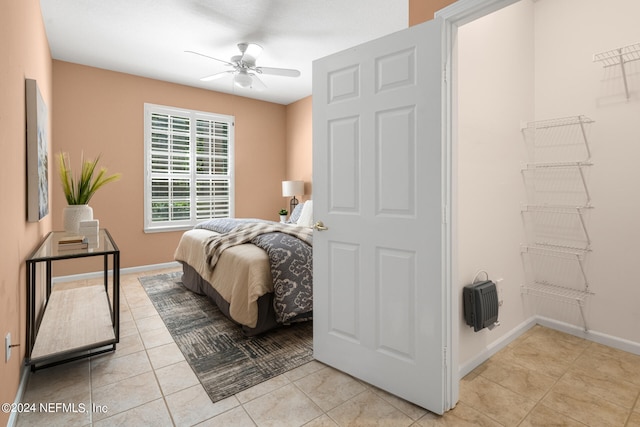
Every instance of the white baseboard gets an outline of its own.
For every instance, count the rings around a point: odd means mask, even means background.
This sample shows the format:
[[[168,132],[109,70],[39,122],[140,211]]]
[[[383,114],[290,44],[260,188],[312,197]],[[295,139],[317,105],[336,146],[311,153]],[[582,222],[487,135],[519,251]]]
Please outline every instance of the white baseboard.
[[[174,268],[182,266],[178,261],[174,261],[172,262],[125,268],[120,269],[120,274],[131,274],[160,269]],[[52,279],[52,284],[81,280],[91,279],[103,277],[103,271],[92,272],[65,276],[56,277]]]
[[[582,328],[575,325],[557,321],[556,320],[540,316],[536,316],[536,322],[541,325],[553,329],[591,341],[638,355],[640,355],[640,343],[635,342],[598,332],[594,331],[586,331]]]
[[[529,318],[512,330],[510,332],[488,346],[480,353],[459,368],[459,378],[461,379],[491,357],[511,343],[529,329],[536,325],[536,317]]]
[[[487,346],[484,350],[471,360],[459,367],[459,377],[462,378],[499,351],[504,348],[529,329],[537,324],[552,329],[614,348],[635,354],[640,356],[640,343],[634,342],[617,337],[594,331],[586,331],[581,327],[541,316],[534,316],[519,325],[503,337]]]
[[[23,366],[19,385],[14,402],[16,407],[20,402],[21,404],[26,389],[29,376],[31,372],[29,366]],[[7,427],[14,427],[17,422],[18,412],[11,412],[7,423]]]

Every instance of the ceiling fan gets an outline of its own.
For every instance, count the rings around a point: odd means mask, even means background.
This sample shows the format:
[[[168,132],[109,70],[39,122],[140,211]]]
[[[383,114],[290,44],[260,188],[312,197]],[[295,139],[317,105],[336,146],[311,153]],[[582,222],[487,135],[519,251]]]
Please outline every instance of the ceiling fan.
[[[258,78],[257,74],[273,75],[289,77],[296,77],[300,76],[300,70],[281,68],[256,66],[256,60],[262,51],[262,47],[253,43],[238,43],[237,45],[240,51],[240,55],[233,55],[229,61],[216,58],[200,53],[192,51],[184,51],[221,62],[233,69],[220,72],[201,78],[200,81],[212,81],[231,74],[233,75],[234,84],[242,88],[250,88],[258,90],[262,90],[267,87],[262,80]]]

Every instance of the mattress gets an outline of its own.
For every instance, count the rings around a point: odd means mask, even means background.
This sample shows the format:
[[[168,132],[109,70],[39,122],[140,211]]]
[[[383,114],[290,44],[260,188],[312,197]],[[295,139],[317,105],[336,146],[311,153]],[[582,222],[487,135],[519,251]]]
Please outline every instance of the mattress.
[[[208,266],[205,258],[204,244],[208,237],[218,233],[205,229],[192,229],[183,234],[173,257],[184,265],[188,265],[191,269],[185,269],[185,285],[195,292],[209,295],[207,285],[212,288],[219,297],[228,305],[228,316],[237,323],[250,329],[259,327],[259,299],[264,296],[273,294],[273,281],[270,269],[269,259],[265,251],[252,244],[243,244],[228,248],[220,256],[215,269],[211,270]],[[201,281],[191,273],[197,273]]]

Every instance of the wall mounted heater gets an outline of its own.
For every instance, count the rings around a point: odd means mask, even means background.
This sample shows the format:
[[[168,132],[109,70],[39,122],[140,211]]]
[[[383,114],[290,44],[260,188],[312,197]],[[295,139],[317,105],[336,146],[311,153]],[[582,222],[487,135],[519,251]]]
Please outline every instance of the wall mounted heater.
[[[489,280],[465,286],[463,289],[464,314],[467,325],[473,326],[475,332],[487,327],[490,329],[498,325],[498,313],[499,301],[496,286],[494,282]]]

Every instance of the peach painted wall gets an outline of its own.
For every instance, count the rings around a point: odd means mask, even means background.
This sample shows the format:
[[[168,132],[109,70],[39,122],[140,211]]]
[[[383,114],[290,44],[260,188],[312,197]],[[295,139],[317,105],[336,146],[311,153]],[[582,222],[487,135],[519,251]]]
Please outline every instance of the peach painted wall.
[[[74,64],[55,60],[53,64],[54,107],[56,111],[53,123],[55,142],[52,151],[54,155],[61,151],[70,153],[72,164],[77,166],[82,152],[88,157],[102,155],[100,164],[108,168],[110,172],[120,172],[123,179],[103,187],[94,197],[90,203],[101,226],[109,229],[121,251],[121,264],[122,268],[170,262],[182,232],[143,233],[144,173],[144,102],[231,115],[235,115],[235,217],[255,217],[276,220],[281,203],[281,182],[285,177],[285,106],[247,98],[205,90]],[[53,181],[53,229],[63,229],[62,209],[66,205],[57,173]],[[55,275],[75,274],[66,265],[54,271]]]
[[[36,223],[26,222],[26,199],[25,78],[35,79],[51,116],[52,106],[51,60],[38,0],[4,1],[0,3],[0,103],[0,145],[4,162],[0,170],[0,199],[2,203],[0,210],[0,233],[2,240],[0,247],[0,340],[3,344],[0,356],[0,403],[12,403],[16,397],[25,350],[24,340],[26,327],[25,260],[46,233],[51,230],[51,215]],[[12,358],[5,364],[4,339],[7,333],[11,333],[13,343],[21,346],[12,349]],[[10,415],[0,411],[0,425],[6,425]],[[51,144],[51,126],[49,126],[49,144]]]
[[[312,198],[312,97],[310,96],[288,105],[286,109],[286,179],[291,180],[303,180],[305,183],[305,194],[301,200],[307,200]]]
[[[411,26],[433,19],[435,12],[455,2],[455,0],[409,0],[409,26]]]

